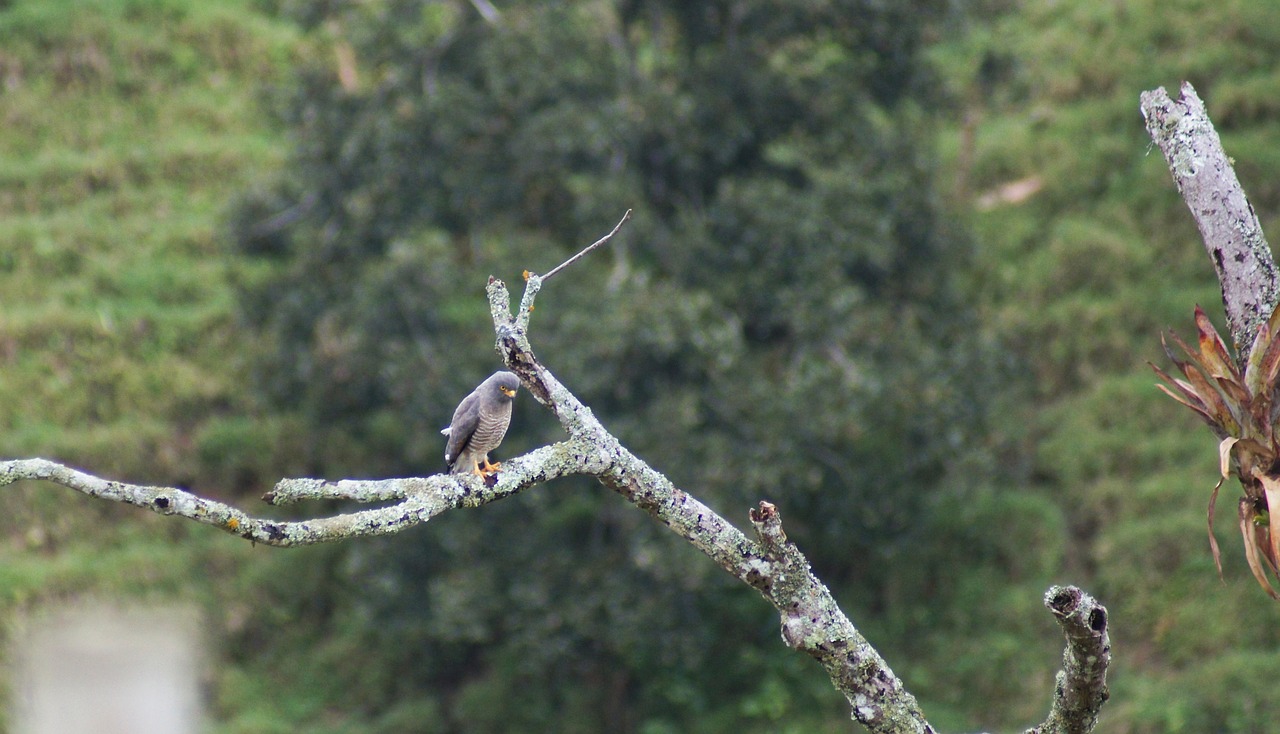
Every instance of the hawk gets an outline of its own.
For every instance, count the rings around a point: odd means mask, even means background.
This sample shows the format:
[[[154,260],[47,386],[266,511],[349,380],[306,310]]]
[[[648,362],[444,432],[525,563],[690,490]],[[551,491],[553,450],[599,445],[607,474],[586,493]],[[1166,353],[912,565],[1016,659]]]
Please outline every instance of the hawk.
[[[488,453],[499,446],[509,426],[513,399],[520,384],[518,377],[512,372],[498,371],[485,380],[457,406],[449,427],[440,432],[448,437],[445,453],[447,470],[454,474],[474,473],[482,478],[499,470],[501,464],[489,464]]]

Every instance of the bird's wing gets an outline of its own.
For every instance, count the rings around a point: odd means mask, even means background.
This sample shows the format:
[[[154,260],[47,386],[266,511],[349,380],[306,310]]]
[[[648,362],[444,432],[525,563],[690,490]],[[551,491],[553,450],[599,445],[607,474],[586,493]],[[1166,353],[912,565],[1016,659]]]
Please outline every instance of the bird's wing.
[[[456,409],[448,431],[448,438],[445,455],[446,462],[451,468],[474,434],[479,424],[479,392],[473,392],[466,397]]]

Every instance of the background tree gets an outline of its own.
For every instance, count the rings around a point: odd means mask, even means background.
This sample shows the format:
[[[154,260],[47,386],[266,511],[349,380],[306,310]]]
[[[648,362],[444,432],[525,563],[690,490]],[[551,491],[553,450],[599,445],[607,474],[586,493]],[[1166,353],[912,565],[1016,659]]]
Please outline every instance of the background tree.
[[[945,224],[928,169],[932,75],[917,50],[950,20],[941,3],[898,12],[872,3],[513,3],[492,24],[463,3],[390,2],[297,8],[333,49],[276,98],[300,145],[286,177],[240,205],[235,236],[241,250],[275,262],[271,276],[246,284],[243,318],[264,336],[260,386],[279,406],[297,406],[312,430],[309,472],[333,476],[430,472],[439,465],[438,425],[492,362],[473,273],[552,265],[626,207],[637,209],[636,226],[547,317],[545,351],[572,356],[558,370],[639,455],[658,457],[677,484],[699,487],[714,505],[747,506],[759,497],[777,497],[824,578],[883,614],[895,595],[913,598],[933,574],[909,553],[964,498],[988,493],[994,470],[983,426],[997,398],[995,362],[956,286],[968,263],[968,242]],[[339,552],[353,582],[374,571],[386,581],[334,602],[374,620],[365,641],[397,675],[398,687],[377,704],[360,683],[336,678],[330,685],[374,709],[433,704],[457,725],[598,730],[761,724],[832,710],[822,683],[765,648],[775,629],[709,569],[591,485],[578,485],[421,536]],[[526,406],[519,411],[508,446],[543,444],[553,436]],[[378,646],[377,630],[421,629],[422,647],[406,648],[397,633]],[[314,618],[301,634],[329,636],[325,620]],[[473,563],[493,551],[502,563]]]

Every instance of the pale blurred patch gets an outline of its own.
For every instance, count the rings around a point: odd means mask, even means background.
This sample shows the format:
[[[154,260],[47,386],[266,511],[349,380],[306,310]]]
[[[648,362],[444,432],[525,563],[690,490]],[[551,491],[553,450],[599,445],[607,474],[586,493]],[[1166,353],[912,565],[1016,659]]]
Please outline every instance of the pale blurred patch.
[[[1041,191],[1044,186],[1044,180],[1037,174],[1017,180],[1008,182],[1000,186],[980,194],[976,200],[976,208],[980,211],[989,211],[1001,205],[1010,205],[1022,203]]]
[[[15,734],[194,734],[201,725],[201,691],[202,641],[198,613],[189,607],[127,608],[106,605],[77,607],[35,614],[19,626],[13,641],[15,669],[11,678]]]

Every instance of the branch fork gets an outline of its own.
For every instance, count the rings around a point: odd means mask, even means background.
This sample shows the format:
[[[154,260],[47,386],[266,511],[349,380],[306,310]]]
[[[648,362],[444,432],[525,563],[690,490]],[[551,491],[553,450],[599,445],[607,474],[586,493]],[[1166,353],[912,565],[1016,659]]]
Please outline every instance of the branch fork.
[[[613,237],[630,217],[629,210],[610,233],[544,275],[528,274],[518,313],[512,315],[510,295],[503,281],[490,277],[486,289],[499,355],[532,395],[555,414],[568,436],[565,440],[505,461],[492,487],[471,476],[442,475],[374,480],[283,479],[262,499],[278,506],[305,500],[332,499],[392,504],[313,520],[281,520],[253,517],[236,508],[174,488],[139,486],[104,480],[40,458],[0,462],[0,487],[24,479],[47,480],[95,497],[132,504],[163,514],[182,516],[269,546],[292,546],[398,532],[452,509],[478,507],[550,480],[569,475],[590,475],[692,544],[720,566],[761,594],[779,612],[783,642],[819,661],[849,704],[853,718],[876,734],[934,734],[916,700],[839,607],[831,592],[813,573],[805,556],[783,531],[781,514],[775,505],[763,501],[749,512],[755,540],[630,452],[535,356],[528,339],[529,320],[538,294],[546,281]],[[1105,694],[1105,674],[1109,658],[1104,616],[1088,616],[1092,636],[1072,633],[1080,628],[1075,609],[1102,609],[1075,587],[1053,588],[1052,596],[1075,601],[1053,607],[1069,639],[1051,718],[1035,734],[1089,732]],[[1096,653],[1099,630],[1105,653]]]

